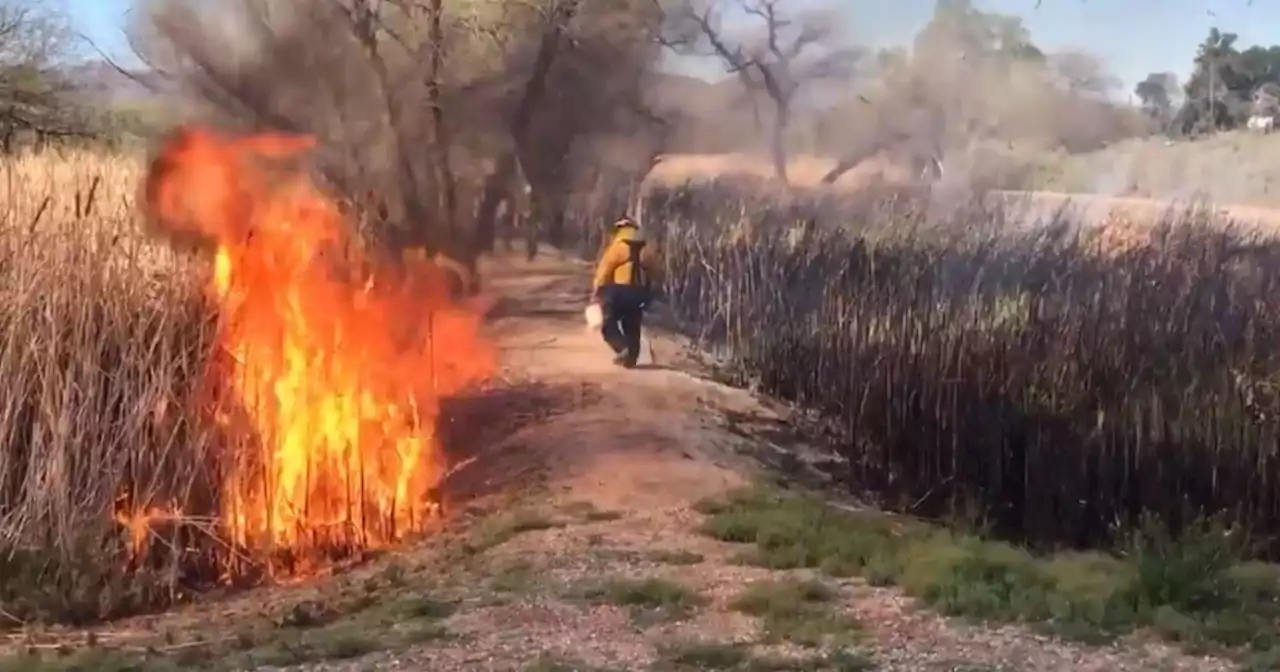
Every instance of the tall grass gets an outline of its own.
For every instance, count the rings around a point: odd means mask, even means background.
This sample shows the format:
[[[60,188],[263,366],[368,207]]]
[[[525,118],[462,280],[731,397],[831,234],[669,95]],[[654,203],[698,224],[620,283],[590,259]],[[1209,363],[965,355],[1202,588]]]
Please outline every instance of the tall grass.
[[[1263,540],[1280,533],[1280,359],[1280,244],[1233,233],[1229,225],[1194,213],[1173,216],[1150,235],[1113,250],[1098,247],[1108,239],[1059,219],[1036,228],[1001,222],[1002,214],[972,203],[939,215],[921,202],[901,201],[846,217],[835,203],[771,203],[729,190],[711,188],[654,195],[651,221],[660,222],[671,275],[670,304],[691,332],[721,354],[737,377],[813,411],[828,425],[847,463],[842,475],[849,487],[876,494],[888,506],[930,516],[980,512],[997,533],[1044,546],[1108,545],[1121,529],[1153,515],[1174,531],[1209,515],[1246,525]],[[1274,540],[1260,550],[1273,557],[1280,552]]]
[[[195,267],[142,237],[134,221],[133,202],[141,162],[109,155],[78,153],[72,157],[50,154],[16,157],[0,163],[0,189],[5,190],[0,216],[0,389],[0,624],[46,617],[83,621],[171,601],[196,578],[180,573],[181,556],[200,543],[190,534],[172,538],[141,565],[130,566],[130,533],[117,520],[117,513],[184,502],[186,521],[199,523],[213,478],[206,452],[212,445],[192,400],[212,337],[212,308],[203,302]]]

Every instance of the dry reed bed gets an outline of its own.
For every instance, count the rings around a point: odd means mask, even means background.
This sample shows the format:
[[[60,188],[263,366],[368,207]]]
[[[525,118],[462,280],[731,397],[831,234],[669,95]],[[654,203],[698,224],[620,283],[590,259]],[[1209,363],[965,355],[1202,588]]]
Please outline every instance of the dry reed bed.
[[[664,154],[646,177],[646,183],[656,188],[677,186],[690,182],[703,182],[725,177],[741,177],[766,181],[774,176],[774,167],[768,158],[746,154]],[[836,189],[861,189],[870,184],[882,181],[897,184],[908,184],[917,177],[903,166],[881,154],[867,159],[843,174],[833,185]],[[800,155],[791,157],[787,166],[789,182],[794,186],[809,188],[821,186],[823,177],[837,164],[835,160],[816,156]]]
[[[4,197],[0,216],[0,374],[7,383],[0,392],[0,621],[48,617],[85,621],[173,599],[183,578],[165,571],[173,564],[159,561],[151,568],[126,567],[125,534],[112,517],[124,492],[139,506],[189,500],[188,491],[204,485],[207,441],[190,401],[208,349],[212,316],[185,261],[139,234],[132,205],[141,165],[137,158],[88,153],[48,154],[14,157],[2,162]]]
[[[1163,137],[1135,138],[1118,142],[1098,151],[1082,154],[1044,153],[1031,158],[1039,168],[1035,188],[1066,192],[1100,193],[1167,200],[1200,197],[1216,202],[1243,204],[1265,208],[1280,208],[1280,185],[1276,181],[1276,158],[1280,137],[1243,130],[1209,135],[1198,139],[1172,141]]]
[[[942,221],[929,221],[927,204],[901,202],[842,216],[839,203],[773,202],[714,186],[655,194],[647,209],[650,221],[660,222],[672,278],[671,304],[687,328],[723,356],[738,378],[817,412],[848,462],[839,475],[850,487],[878,495],[885,505],[928,515],[970,515],[977,511],[1002,535],[1042,545],[1107,545],[1121,528],[1152,515],[1175,531],[1201,516],[1221,515],[1250,527],[1264,540],[1280,532],[1280,402],[1280,351],[1280,244],[1242,238],[1208,217],[1189,213],[1122,249],[1098,251],[1097,241],[1066,220],[1029,231],[980,202],[952,209]],[[1273,544],[1257,550],[1274,557],[1280,549]]]
[[[1111,195],[1057,191],[998,190],[990,192],[993,208],[997,204],[1026,219],[1052,219],[1058,209],[1070,209],[1070,218],[1095,224],[1149,225],[1161,221],[1170,212],[1180,212],[1189,208],[1207,208],[1226,220],[1271,232],[1280,231],[1280,210],[1275,209],[1271,189],[1264,189],[1253,197],[1234,191],[1198,195],[1187,190],[1185,196],[1166,190],[1133,194],[1121,191]],[[673,189],[689,183],[702,186],[723,179],[768,183],[773,175],[773,167],[765,157],[742,154],[674,154],[663,156],[644,181],[649,189]],[[833,159],[799,154],[788,161],[788,175],[792,187],[802,190],[819,189],[838,193],[863,191],[875,185],[894,185],[903,187],[915,183],[915,177],[901,165],[882,155],[868,158],[843,175],[831,186],[822,186],[821,179],[836,163]],[[1173,152],[1162,145],[1134,141],[1134,145],[1150,145],[1151,152]],[[1196,148],[1198,143],[1179,143],[1177,149]],[[1093,155],[1064,159],[1084,161]],[[1217,195],[1216,205],[1204,197]],[[1240,198],[1240,203],[1225,199]],[[1264,205],[1242,205],[1247,202]]]

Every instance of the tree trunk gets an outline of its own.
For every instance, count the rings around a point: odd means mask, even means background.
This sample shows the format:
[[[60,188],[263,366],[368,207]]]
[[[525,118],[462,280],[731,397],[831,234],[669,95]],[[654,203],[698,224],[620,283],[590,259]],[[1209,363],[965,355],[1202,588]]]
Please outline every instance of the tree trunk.
[[[868,157],[885,150],[889,143],[895,140],[882,138],[869,147],[859,148],[841,157],[836,165],[823,176],[821,183],[825,185],[834,184],[839,178],[852,169]]]
[[[821,183],[825,185],[829,185],[833,184],[842,176],[858,164],[861,160],[861,154],[854,156],[848,156],[840,159],[835,167],[828,171],[821,179]]]
[[[534,191],[534,208],[543,233],[551,246],[560,249],[565,244],[565,217],[566,203],[565,190],[562,185],[554,184],[542,185]]]
[[[451,152],[452,138],[448,130],[441,101],[440,75],[443,69],[443,56],[444,34],[442,24],[442,0],[431,0],[428,7],[429,15],[428,37],[430,44],[430,53],[427,80],[427,98],[431,111],[432,126],[431,135],[433,145],[431,151],[439,196],[443,227],[449,240],[464,240],[459,231],[459,214],[457,191],[457,180],[452,168]],[[467,264],[473,264],[475,254],[466,254]]]
[[[771,132],[771,140],[770,147],[773,164],[776,177],[785,184],[789,184],[787,169],[787,159],[786,134],[790,119],[790,111],[789,104],[778,101],[777,110]]]
[[[495,219],[504,190],[514,176],[517,165],[516,152],[526,145],[534,113],[545,95],[548,77],[557,55],[562,34],[575,13],[581,0],[569,0],[557,6],[541,39],[535,56],[531,74],[512,119],[509,130],[514,148],[499,159],[493,171],[486,179],[481,201],[476,216],[476,226],[472,249],[493,251]]]
[[[420,194],[416,167],[398,137],[403,131],[403,119],[390,86],[387,65],[378,47],[377,34],[378,21],[377,10],[366,0],[362,0],[353,6],[352,17],[352,31],[362,45],[373,69],[384,109],[384,116],[394,141],[394,161],[396,168],[396,184],[403,207],[403,220],[391,237],[394,245],[421,244],[428,255],[433,255],[438,249],[439,234],[429,226],[428,209]],[[404,231],[405,222],[413,222],[416,226],[425,228],[419,231]]]
[[[472,251],[476,254],[493,251],[495,240],[495,227],[498,208],[503,199],[506,185],[515,171],[515,155],[511,152],[506,152],[498,161],[493,170],[486,178],[476,216],[475,227],[472,233]]]
[[[514,199],[509,193],[500,201],[498,213],[495,220],[497,225],[496,239],[503,243],[505,251],[511,252],[513,248],[512,244],[517,232],[517,224]]]

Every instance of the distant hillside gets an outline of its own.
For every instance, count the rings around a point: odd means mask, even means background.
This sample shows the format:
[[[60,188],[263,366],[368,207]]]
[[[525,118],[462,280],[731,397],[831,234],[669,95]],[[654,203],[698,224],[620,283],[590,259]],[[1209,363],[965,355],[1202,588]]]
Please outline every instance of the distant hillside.
[[[154,90],[164,88],[161,79],[156,75],[143,69],[139,69],[123,73],[111,64],[100,60],[94,60],[72,67],[70,73],[73,80],[93,102],[108,105],[133,105],[150,102],[156,98]]]

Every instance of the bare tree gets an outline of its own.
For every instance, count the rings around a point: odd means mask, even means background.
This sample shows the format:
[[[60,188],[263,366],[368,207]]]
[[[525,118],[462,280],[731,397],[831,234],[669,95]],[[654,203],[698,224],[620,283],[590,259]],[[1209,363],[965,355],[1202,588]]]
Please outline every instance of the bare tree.
[[[473,248],[489,251],[493,248],[497,211],[516,172],[520,168],[518,152],[529,143],[534,113],[546,94],[548,78],[561,48],[562,40],[579,8],[582,0],[564,0],[554,3],[549,9],[532,63],[532,68],[509,125],[509,131],[512,147],[500,157],[486,180],[477,215]]]
[[[737,77],[746,90],[764,93],[772,103],[774,110],[769,129],[770,152],[776,177],[786,183],[788,157],[787,132],[792,120],[795,102],[805,88],[821,82],[849,77],[863,52],[859,49],[836,44],[838,22],[831,12],[811,11],[792,14],[785,11],[784,0],[713,0],[712,4],[700,8],[692,4],[668,13],[668,45],[682,53],[716,56],[723,62],[727,71]],[[757,22],[757,29],[737,38],[723,27],[724,14],[738,10]]]
[[[957,178],[971,186],[1010,186],[1027,174],[1022,148],[1066,149],[1086,152],[1117,138],[1134,134],[1138,120],[1132,110],[1111,101],[1117,82],[1094,56],[1078,51],[1047,54],[1037,47],[1019,17],[981,11],[968,0],[939,2],[933,15],[907,49],[881,51],[875,72],[859,78],[859,89],[832,116],[858,121],[830,132],[827,143],[838,148],[837,164],[824,179],[830,184],[865,161],[887,162],[917,182],[930,183],[941,177],[946,163],[948,181],[955,187]]]
[[[208,4],[193,0],[162,0],[138,7],[138,23],[132,34],[135,51],[154,72],[194,107],[199,118],[235,129],[268,129],[314,135],[321,144],[315,161],[320,174],[333,190],[350,197],[361,210],[382,211],[395,223],[376,233],[386,242],[403,242],[412,233],[409,221],[427,221],[425,202],[418,196],[431,187],[422,180],[426,172],[416,153],[400,152],[403,136],[420,122],[404,99],[408,86],[394,68],[391,50],[404,48],[387,38],[384,28],[389,6],[375,0],[302,0],[287,7],[261,0],[232,0]]]
[[[89,135],[90,127],[88,109],[76,97],[79,88],[69,75],[67,59],[72,53],[73,34],[64,19],[38,3],[21,0],[0,0],[0,148],[7,152],[12,151],[15,136],[21,132],[33,134],[38,142],[53,137],[80,137]]]
[[[446,228],[452,237],[459,237],[457,183],[452,163],[451,152],[454,143],[449,130],[441,95],[446,41],[444,35],[444,12],[442,0],[428,0],[425,7],[428,53],[426,75],[427,102],[431,111],[432,142],[431,147],[436,182],[440,187],[440,212],[444,213]]]
[[[526,2],[447,3],[440,0],[299,0],[290,4],[255,0],[152,0],[136,35],[136,51],[175,82],[213,118],[227,124],[308,133],[319,139],[318,169],[332,188],[370,215],[391,247],[424,247],[468,264],[493,248],[500,209],[524,196],[523,173],[549,240],[561,239],[566,190],[596,157],[585,151],[593,138],[621,134],[635,115],[623,111],[657,58],[658,46],[645,32],[647,0],[587,3],[582,0],[530,0]]]
[[[477,248],[492,249],[496,215],[504,198],[514,202],[510,186],[517,171],[527,180],[532,214],[525,227],[526,234],[540,233],[554,246],[565,240],[565,217],[572,191],[597,173],[603,160],[600,140],[626,139],[642,157],[635,158],[636,165],[646,162],[653,145],[665,123],[648,109],[644,99],[644,85],[661,53],[655,37],[662,18],[647,0],[624,0],[590,3],[579,0],[550,0],[534,17],[538,38],[512,51],[513,70],[526,76],[509,124],[510,145],[487,178],[476,219]],[[530,254],[536,251],[535,241],[526,236]]]

